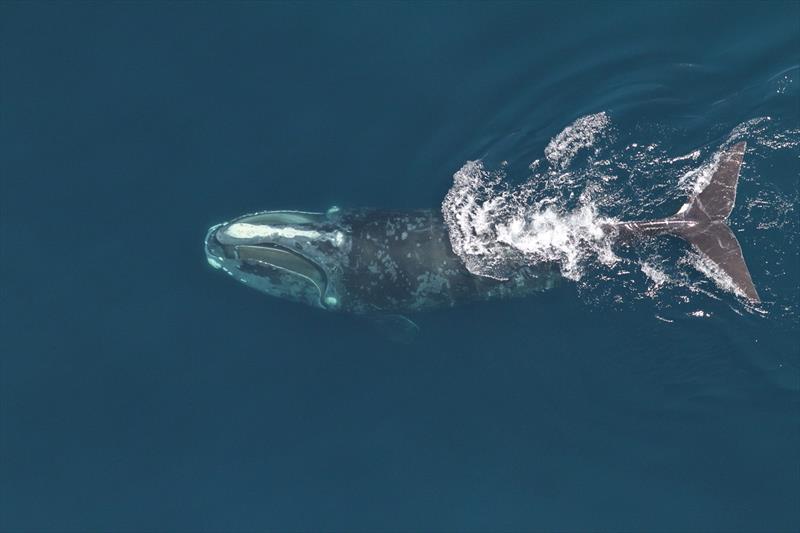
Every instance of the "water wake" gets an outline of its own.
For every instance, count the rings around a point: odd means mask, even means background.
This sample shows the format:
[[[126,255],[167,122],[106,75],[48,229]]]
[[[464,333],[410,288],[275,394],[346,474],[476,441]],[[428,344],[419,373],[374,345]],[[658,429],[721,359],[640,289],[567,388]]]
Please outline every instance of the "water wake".
[[[708,183],[719,162],[719,154],[737,142],[747,140],[754,151],[795,149],[800,135],[793,131],[773,132],[768,116],[751,120],[734,128],[724,141],[677,156],[656,143],[621,142],[606,112],[580,118],[552,138],[544,150],[544,158],[530,163],[528,176],[519,184],[510,179],[506,163],[492,170],[482,161],[468,161],[454,176],[454,181],[442,204],[442,213],[448,227],[452,248],[472,274],[505,280],[517,268],[543,263],[554,263],[565,277],[578,282],[579,290],[591,301],[606,299],[615,302],[653,298],[667,290],[683,289],[673,300],[687,303],[693,293],[713,295],[715,290],[731,291],[731,279],[693,251],[676,249],[676,243],[669,239],[650,239],[630,249],[612,249],[613,237],[603,228],[616,221],[666,216],[677,209],[675,202],[700,192]],[[794,202],[786,195],[759,185],[755,200],[749,194],[732,217],[733,228],[754,221],[753,230],[796,227],[790,216]],[[772,292],[762,269],[754,265],[765,294]],[[748,247],[747,235],[739,235],[744,247]],[[711,288],[705,274],[718,289]]]
[[[611,242],[601,226],[611,220],[599,216],[589,189],[582,196],[580,206],[572,210],[567,210],[553,198],[534,199],[528,186],[515,188],[506,186],[502,180],[503,172],[487,172],[481,162],[469,162],[456,173],[453,186],[446,197],[443,206],[443,214],[449,229],[452,247],[473,274],[505,280],[512,271],[522,265],[548,262],[557,263],[565,277],[575,280],[582,278],[584,262],[591,256],[601,258],[605,264],[613,264],[616,258],[611,249]]]
[[[611,241],[601,227],[613,220],[598,215],[598,205],[594,198],[595,187],[588,185],[579,193],[577,205],[571,209],[567,207],[567,198],[574,193],[575,176],[564,170],[579,151],[590,147],[608,126],[609,120],[604,112],[580,118],[554,138],[544,151],[551,170],[516,187],[507,184],[503,170],[487,171],[481,161],[468,162],[454,175],[454,183],[442,205],[443,216],[448,226],[452,247],[473,274],[506,280],[510,272],[524,264],[556,263],[565,277],[575,280],[581,279],[587,259],[595,258],[607,265],[613,265],[617,259],[611,248]]]

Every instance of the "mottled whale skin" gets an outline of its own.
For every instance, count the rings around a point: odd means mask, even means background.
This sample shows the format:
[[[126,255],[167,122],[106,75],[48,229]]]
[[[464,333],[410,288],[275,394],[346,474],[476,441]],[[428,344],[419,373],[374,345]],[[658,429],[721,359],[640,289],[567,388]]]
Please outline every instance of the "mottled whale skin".
[[[366,211],[346,213],[342,219],[350,230],[351,244],[348,267],[344,272],[342,280],[349,302],[348,310],[361,313],[379,310],[398,312],[412,312],[453,306],[472,301],[525,296],[552,287],[559,277],[558,270],[551,264],[536,269],[526,268],[516,271],[508,280],[502,281],[471,274],[452,251],[446,227],[439,213],[430,209],[406,212]]]
[[[206,253],[210,263],[223,269],[238,280],[263,292],[331,310],[362,314],[399,314],[451,307],[472,301],[525,296],[552,287],[560,277],[555,265],[519,269],[507,280],[502,281],[471,274],[452,251],[445,224],[439,212],[432,210],[395,211],[374,209],[342,210],[334,208],[324,214],[287,211],[270,211],[245,216],[211,229],[206,239]]]

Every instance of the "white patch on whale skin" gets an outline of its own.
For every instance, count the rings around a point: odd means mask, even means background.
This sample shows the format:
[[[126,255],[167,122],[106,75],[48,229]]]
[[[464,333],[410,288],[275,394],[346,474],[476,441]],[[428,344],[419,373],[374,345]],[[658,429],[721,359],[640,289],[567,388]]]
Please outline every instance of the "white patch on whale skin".
[[[302,230],[290,227],[275,227],[262,224],[234,223],[225,229],[225,234],[231,237],[239,239],[259,238],[280,237],[291,239],[298,237],[305,237],[311,239],[317,239],[322,235],[320,232],[312,230]]]

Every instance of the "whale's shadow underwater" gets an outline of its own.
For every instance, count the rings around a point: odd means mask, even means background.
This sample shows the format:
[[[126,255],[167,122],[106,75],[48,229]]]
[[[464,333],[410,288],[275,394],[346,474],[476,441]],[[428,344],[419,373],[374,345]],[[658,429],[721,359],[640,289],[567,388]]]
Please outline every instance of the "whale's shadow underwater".
[[[557,265],[546,263],[533,266],[525,264],[500,280],[470,273],[452,249],[446,224],[440,212],[432,209],[401,211],[332,208],[325,213],[293,211],[267,211],[246,215],[210,228],[205,239],[205,250],[208,262],[246,285],[267,294],[328,310],[352,313],[369,317],[389,327],[399,339],[411,339],[418,328],[405,314],[457,305],[472,301],[525,296],[554,286],[561,276]],[[735,236],[726,223],[735,202],[738,179],[746,147],[745,142],[739,142],[721,153],[709,183],[690,199],[672,216],[661,219],[607,223],[602,226],[603,233],[617,241],[632,243],[641,238],[664,235],[680,237],[689,243],[727,279],[726,285],[739,296],[758,303],[759,298]]]

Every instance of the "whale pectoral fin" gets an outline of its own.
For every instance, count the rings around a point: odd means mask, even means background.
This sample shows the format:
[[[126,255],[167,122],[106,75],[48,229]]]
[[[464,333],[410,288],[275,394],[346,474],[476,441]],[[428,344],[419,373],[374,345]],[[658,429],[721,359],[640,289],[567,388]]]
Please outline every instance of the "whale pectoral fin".
[[[382,314],[380,315],[372,315],[367,317],[374,327],[393,342],[404,344],[410,344],[416,339],[420,331],[419,326],[413,321],[404,315],[396,314]]]

